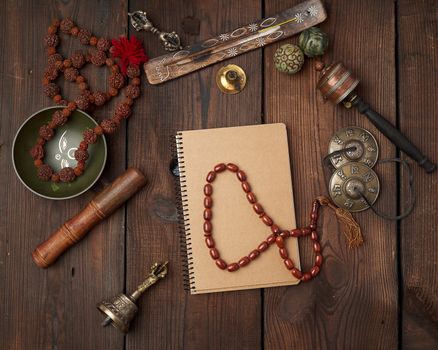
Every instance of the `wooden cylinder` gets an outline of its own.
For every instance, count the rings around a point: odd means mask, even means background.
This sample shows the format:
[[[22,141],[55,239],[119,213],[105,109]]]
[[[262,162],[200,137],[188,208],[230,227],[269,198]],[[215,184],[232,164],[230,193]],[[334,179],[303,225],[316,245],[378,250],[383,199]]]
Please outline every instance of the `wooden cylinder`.
[[[111,214],[127,200],[146,184],[146,180],[143,174],[137,168],[129,168],[112,183],[96,196],[82,211],[72,218],[67,221],[44,242],[39,245],[32,253],[32,257],[37,266],[42,268],[46,268],[56,261],[59,256],[80,240],[97,224]]]

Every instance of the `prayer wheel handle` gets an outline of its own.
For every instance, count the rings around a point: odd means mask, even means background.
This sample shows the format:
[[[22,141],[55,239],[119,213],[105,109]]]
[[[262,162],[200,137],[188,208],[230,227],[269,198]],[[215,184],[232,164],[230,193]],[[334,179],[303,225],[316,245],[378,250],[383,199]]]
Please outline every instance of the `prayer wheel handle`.
[[[334,63],[322,70],[321,76],[317,85],[317,89],[321,91],[323,98],[337,104],[342,102],[346,108],[356,107],[361,114],[365,115],[372,124],[396,146],[419,164],[428,173],[434,172],[436,168],[436,164],[430,160],[399,130],[381,115],[375,111],[354,92],[354,91],[360,81],[354,77],[351,72],[344,67],[341,63]]]

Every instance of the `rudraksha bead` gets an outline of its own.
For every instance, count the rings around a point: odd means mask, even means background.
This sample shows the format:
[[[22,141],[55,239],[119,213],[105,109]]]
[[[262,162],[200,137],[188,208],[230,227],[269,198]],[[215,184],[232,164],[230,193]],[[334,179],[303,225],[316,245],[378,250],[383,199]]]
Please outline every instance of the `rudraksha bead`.
[[[105,53],[106,52],[104,52],[100,50],[94,50],[91,55],[91,62],[95,65],[100,66],[104,65],[107,57]]]
[[[98,91],[97,91],[93,93],[94,100],[94,104],[97,106],[101,106],[105,104],[106,102],[106,94],[102,92]]]
[[[59,43],[59,39],[58,35],[54,34],[49,34],[45,36],[44,41],[46,46],[49,47],[56,47]]]
[[[98,41],[96,46],[97,48],[98,49],[105,52],[108,51],[111,45],[110,41],[108,39],[104,38],[100,38]]]
[[[87,151],[79,148],[75,151],[74,156],[77,161],[84,161],[84,162],[88,159],[89,155]]]
[[[97,139],[97,136],[95,132],[91,129],[88,129],[83,132],[84,141],[89,144],[93,144],[96,143]]]
[[[127,67],[127,71],[126,72],[128,77],[132,79],[133,78],[140,76],[140,71],[139,67],[131,64]]]
[[[55,80],[58,76],[58,72],[54,67],[50,67],[48,68],[47,68],[44,74],[44,78],[49,79],[47,80],[51,81]]]
[[[79,74],[79,72],[76,68],[72,67],[68,67],[70,68],[66,68],[64,72],[64,77],[65,75],[66,80],[73,82],[75,81]]]
[[[70,56],[71,63],[72,61],[72,66],[79,69],[80,68],[85,64],[85,57],[81,51],[75,51],[71,57]]]
[[[111,120],[105,119],[107,120],[103,120],[100,125],[105,133],[110,134],[114,133],[117,129],[117,124],[112,120]]]
[[[81,29],[80,29],[78,33],[78,37],[81,43],[85,45],[89,44],[89,41],[91,37],[91,34],[89,30],[83,28]]]
[[[61,110],[57,110],[53,115],[52,117],[52,121],[55,126],[56,127],[64,125],[67,122],[68,118],[68,117],[64,115],[64,114]]]
[[[56,53],[54,54],[49,56],[47,60],[49,66],[53,66],[57,61],[63,61],[63,56],[57,53]]]
[[[78,108],[85,111],[88,109],[89,109],[91,103],[90,103],[89,99],[86,95],[82,94],[78,96],[77,96],[75,100],[75,102]]]
[[[54,134],[54,130],[51,128],[46,124],[45,124],[41,126],[39,130],[39,135],[44,139],[48,141],[49,140],[53,138]]]
[[[125,96],[130,98],[135,99],[139,97],[141,92],[139,86],[132,85],[128,85],[126,88]]]
[[[60,23],[60,30],[65,33],[68,34],[69,34],[71,30],[74,26],[75,25],[72,19],[70,18],[64,18]]]
[[[115,111],[115,115],[123,118],[127,118],[130,114],[131,112],[131,108],[126,104],[122,103],[118,105],[117,106]]]
[[[73,169],[70,167],[65,167],[59,171],[59,175],[60,181],[65,183],[70,182],[72,182],[75,178],[76,176]]]
[[[119,89],[123,87],[124,83],[124,78],[122,74],[120,73],[112,73],[109,78],[109,82],[110,86],[116,89]]]
[[[53,169],[48,165],[46,164],[42,164],[38,169],[38,176],[41,180],[45,181],[49,181],[51,178],[53,173]]]
[[[43,87],[43,93],[47,96],[51,98],[60,93],[60,87],[53,83],[49,83]]]
[[[32,158],[35,160],[44,158],[44,149],[42,146],[42,145],[37,144],[33,146],[30,152]]]

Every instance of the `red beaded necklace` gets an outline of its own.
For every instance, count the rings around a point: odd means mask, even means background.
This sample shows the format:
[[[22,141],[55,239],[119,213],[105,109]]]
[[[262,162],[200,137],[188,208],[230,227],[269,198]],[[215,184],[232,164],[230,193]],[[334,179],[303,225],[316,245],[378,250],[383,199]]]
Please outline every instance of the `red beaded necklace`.
[[[95,37],[86,29],[79,29],[69,17],[60,21],[54,21],[48,29],[48,33],[44,39],[48,54],[48,67],[44,73],[43,84],[43,92],[56,103],[66,108],[54,112],[51,121],[39,128],[39,137],[30,152],[38,171],[38,175],[41,180],[57,182],[70,182],[83,173],[88,156],[88,146],[97,142],[98,135],[114,133],[122,121],[130,116],[134,100],[140,96],[140,70],[138,65],[147,60],[141,43],[132,36],[130,41],[125,38],[112,41],[113,47],[108,39]],[[45,143],[53,138],[57,127],[64,125],[73,111],[77,109],[88,111],[103,105],[113,97],[118,95],[119,91],[125,84],[125,75],[132,80],[126,88],[124,101],[117,105],[113,117],[102,121],[93,129],[86,129],[83,134],[83,140],[74,154],[77,164],[75,168],[65,167],[57,173],[47,164],[43,162],[45,154],[44,149]],[[91,92],[85,78],[80,74],[80,70],[88,61],[97,66],[107,65],[111,70],[109,78],[109,88],[107,92],[97,91]],[[64,33],[78,38],[82,44],[94,47],[88,54],[84,55],[81,51],[77,51],[71,56],[65,59],[56,49],[60,41],[57,33],[59,29]],[[54,82],[62,72],[66,80],[77,83],[81,93],[75,100],[69,102],[62,98],[60,88]],[[116,62],[107,55],[108,51],[113,57],[119,57],[122,69],[122,73]],[[119,53],[124,49],[126,53]]]
[[[206,177],[206,183],[204,186],[204,209],[203,216],[204,220],[203,229],[206,245],[209,250],[210,255],[215,262],[218,268],[232,272],[236,271],[246,266],[258,257],[275,243],[279,249],[279,254],[282,259],[285,266],[295,278],[304,281],[308,281],[319,274],[322,266],[323,259],[317,231],[316,232],[320,206],[326,206],[335,211],[336,215],[342,222],[348,226],[347,236],[349,240],[350,247],[359,245],[363,242],[360,233],[360,228],[349,212],[337,207],[330,202],[327,198],[322,196],[315,199],[312,205],[309,225],[304,228],[298,228],[290,230],[283,230],[275,224],[273,220],[265,211],[258,201],[255,195],[251,190],[251,186],[247,180],[247,175],[237,165],[230,163],[220,163],[215,166],[213,170],[208,173]],[[218,250],[215,246],[215,242],[212,236],[213,230],[212,220],[213,214],[212,210],[213,204],[212,193],[213,195],[213,183],[217,175],[227,170],[234,173],[241,184],[243,190],[249,203],[252,205],[253,209],[265,225],[271,228],[272,233],[253,250],[247,255],[243,257],[236,262],[228,263],[222,259]],[[285,240],[291,237],[301,237],[310,235],[313,242],[313,249],[315,253],[315,261],[314,265],[309,272],[302,273],[295,265],[289,256],[288,251],[285,245]]]

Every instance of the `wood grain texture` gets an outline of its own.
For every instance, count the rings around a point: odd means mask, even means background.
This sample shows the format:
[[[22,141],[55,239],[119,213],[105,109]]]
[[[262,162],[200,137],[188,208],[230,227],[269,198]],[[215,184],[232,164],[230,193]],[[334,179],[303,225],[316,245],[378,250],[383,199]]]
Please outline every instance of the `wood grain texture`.
[[[323,103],[315,90],[317,75],[308,59],[302,72],[294,76],[285,76],[276,71],[272,62],[273,53],[280,43],[246,54],[159,86],[150,86],[143,77],[143,93],[126,128],[108,138],[108,163],[99,183],[84,195],[72,200],[56,202],[40,198],[28,191],[15,176],[11,161],[12,140],[20,124],[36,110],[53,105],[41,92],[41,78],[47,60],[42,40],[52,19],[69,16],[98,35],[113,37],[128,33],[128,1],[54,1],[7,0],[0,2],[0,78],[0,304],[0,347],[7,349],[230,349],[243,348],[294,349],[436,349],[438,345],[438,306],[437,239],[433,229],[437,224],[437,174],[429,175],[413,163],[416,181],[417,205],[412,215],[398,225],[401,251],[397,251],[397,225],[380,219],[369,211],[355,215],[363,230],[366,245],[354,251],[348,249],[334,217],[324,211],[322,220],[323,272],[316,280],[300,286],[192,296],[183,291],[172,176],[167,172],[171,156],[169,139],[177,130],[255,124],[264,122],[286,122],[288,129],[298,224],[306,223],[311,202],[316,195],[327,193],[326,184],[330,174],[321,164],[330,136],[341,127],[356,125],[369,129],[377,138],[383,158],[396,156],[395,148],[359,113]],[[321,26],[330,36],[328,59],[341,60],[361,79],[359,93],[390,121],[396,122],[396,88],[399,92],[399,127],[433,161],[438,161],[437,132],[438,4],[433,0],[366,1],[352,0],[325,1],[329,19]],[[157,28],[180,32],[184,45],[200,41],[291,7],[301,0],[218,0],[214,1],[130,0],[129,10],[146,9]],[[67,219],[75,214],[108,183],[120,175],[127,166],[138,166],[148,178],[147,187],[104,222],[95,227],[85,239],[64,255],[48,270],[42,271],[33,264],[30,254],[34,248]],[[101,300],[132,289],[140,282],[153,261],[169,259],[170,274],[140,299],[140,311],[129,334],[124,338],[116,329],[100,327],[102,317],[94,306]],[[375,167],[381,179],[382,193],[377,205],[381,209],[393,214],[405,205],[404,186],[406,177],[389,165]],[[215,72],[228,62],[241,65],[248,75],[247,88],[239,95],[222,95],[214,84]],[[152,58],[166,53],[152,33],[135,33]],[[87,66],[85,73],[92,87],[103,89],[106,85],[107,70]],[[184,33],[182,23],[187,16],[200,21],[199,35]],[[306,239],[300,242],[303,267],[309,268],[314,256]],[[97,120],[110,115],[116,104],[112,103],[92,113]],[[61,52],[68,53],[81,46],[69,40],[63,40]],[[401,266],[402,304],[398,303],[397,263]],[[66,95],[75,96],[77,92],[66,85]],[[399,65],[399,86],[395,83],[397,61]],[[399,40],[399,51],[395,53],[396,33]],[[401,191],[401,201],[397,202],[397,190]],[[298,42],[296,37],[283,42]]]
[[[129,131],[128,164],[143,169],[148,181],[147,191],[141,194],[138,202],[128,204],[127,269],[127,290],[133,288],[154,260],[169,260],[169,276],[148,292],[140,302],[143,311],[139,314],[133,329],[135,335],[127,338],[126,349],[163,349],[167,348],[212,349],[261,348],[261,305],[260,290],[193,296],[183,290],[183,285],[177,228],[175,222],[169,222],[169,212],[174,205],[173,179],[168,169],[171,157],[169,139],[179,130],[231,126],[260,123],[261,107],[261,50],[256,50],[246,55],[240,56],[226,63],[218,64],[170,82],[155,86],[149,85],[143,76],[143,94],[136,105],[133,116],[129,121]],[[183,44],[189,44],[248,23],[261,17],[260,2],[252,0],[238,1],[205,1],[177,2],[153,0],[148,5],[150,12],[151,19],[156,26],[165,30],[175,30],[180,33]],[[218,69],[228,63],[235,63],[241,66],[249,76],[250,82],[243,92],[238,95],[223,95],[216,86],[215,75]],[[149,55],[155,57],[164,53],[163,47],[151,33],[135,34],[144,41]],[[182,30],[183,18],[190,16],[200,19],[200,36],[187,36]],[[144,4],[138,0],[130,2],[130,10],[144,8]]]
[[[354,215],[363,229],[365,244],[356,250],[349,250],[336,220],[327,210],[320,225],[323,229],[321,237],[324,260],[322,272],[316,280],[291,288],[265,289],[265,333],[264,344],[267,349],[293,348],[304,349],[327,349],[396,348],[398,341],[398,318],[396,246],[396,225],[379,218],[369,211]],[[312,60],[307,59],[303,71],[293,76],[284,75],[275,70],[272,60],[274,52],[282,43],[265,47],[265,122],[285,122],[288,128],[297,221],[299,226],[307,222],[312,201],[317,195],[326,194],[330,171],[323,169],[321,160],[326,154],[331,135],[338,129],[352,125],[363,127],[371,131],[376,137],[380,146],[382,159],[394,156],[395,149],[380,133],[357,112],[345,110],[341,107],[322,103],[322,98],[315,90],[318,75],[313,69]],[[395,97],[394,10],[392,1],[353,2],[349,1],[326,2],[329,17],[320,27],[329,34],[330,48],[326,60],[341,61],[362,80],[359,90],[362,96],[391,121],[395,121]],[[382,194],[377,205],[394,214],[396,209],[395,168],[377,166],[377,170],[382,184]],[[313,253],[308,241],[302,240],[299,245],[304,269],[310,269]],[[272,14],[287,6],[291,6],[291,1],[266,1],[266,15]],[[285,41],[297,43],[299,38]]]
[[[402,331],[403,347],[407,349],[438,349],[438,255],[437,251],[438,239],[433,229],[438,225],[437,211],[438,173],[426,174],[418,166],[413,165],[417,203],[413,214],[403,221],[400,226],[402,273],[403,278]],[[400,106],[400,129],[436,162],[438,158],[438,142],[436,136],[438,132],[437,112],[438,108],[438,89],[436,83],[438,79],[438,5],[436,1],[414,1],[402,0],[399,4],[399,40],[400,76],[399,80]],[[405,193],[406,174],[402,174],[402,194]],[[408,198],[403,194],[400,204],[402,208]]]
[[[0,338],[5,349],[80,349],[95,348],[120,349],[123,345],[123,337],[100,327],[101,316],[95,306],[102,298],[123,290],[124,256],[124,210],[120,210],[90,233],[88,237],[65,255],[50,269],[42,271],[33,264],[30,254],[34,248],[67,219],[75,214],[94,197],[93,190],[78,198],[66,201],[52,201],[40,198],[25,189],[14,173],[10,156],[13,138],[20,124],[35,111],[53,104],[42,92],[41,80],[46,64],[46,50],[42,42],[52,19],[71,16],[82,26],[91,30],[98,35],[115,36],[126,32],[126,18],[118,15],[122,9],[126,13],[127,2],[112,2],[40,1],[3,1],[0,5],[1,47],[6,50],[0,63],[1,83],[0,177],[1,181],[0,192],[2,215],[0,221],[0,270],[2,290],[0,294]],[[104,174],[106,178],[111,180],[121,173],[125,164],[124,134],[123,130],[109,139],[109,162]],[[96,68],[87,67],[84,73],[91,85],[102,88],[106,86],[106,75]],[[63,37],[62,52],[67,54],[80,47],[79,43]],[[92,114],[98,119],[110,112],[109,106]],[[68,88],[65,95],[74,98],[78,91]]]

